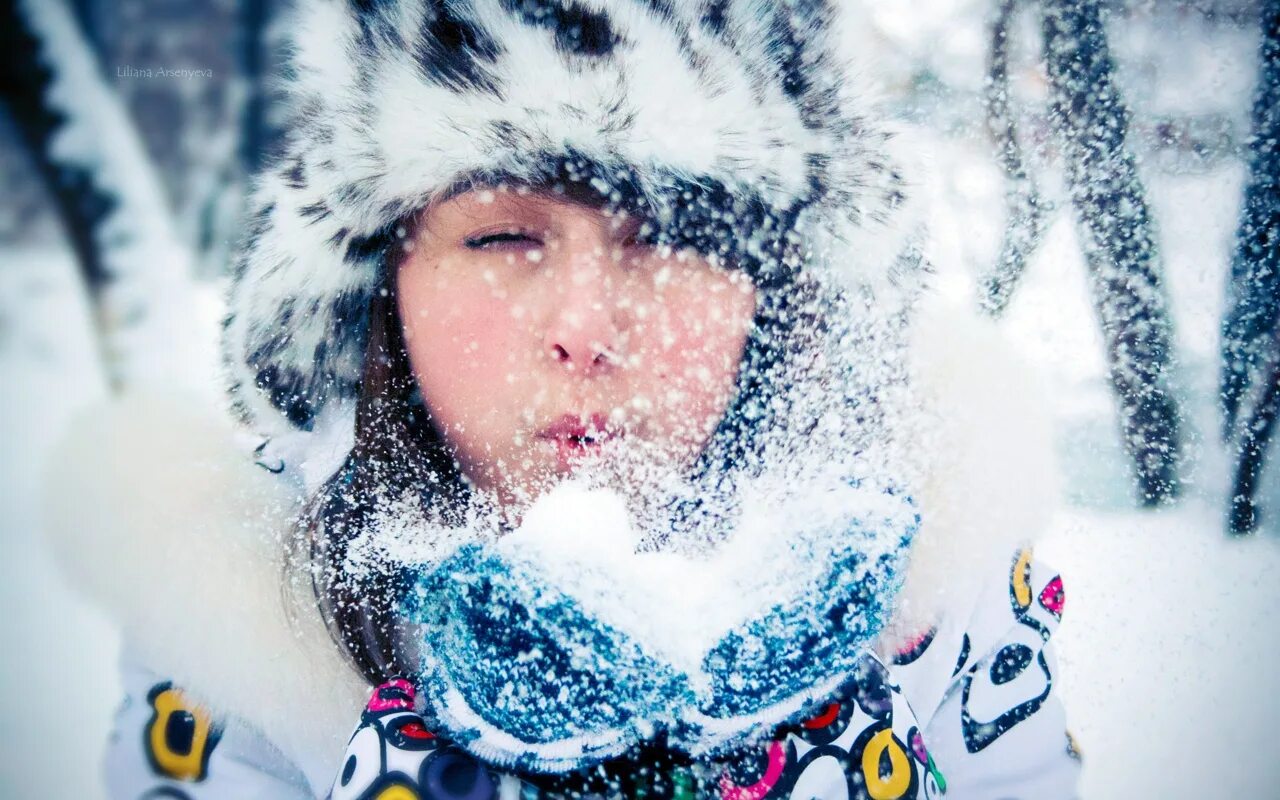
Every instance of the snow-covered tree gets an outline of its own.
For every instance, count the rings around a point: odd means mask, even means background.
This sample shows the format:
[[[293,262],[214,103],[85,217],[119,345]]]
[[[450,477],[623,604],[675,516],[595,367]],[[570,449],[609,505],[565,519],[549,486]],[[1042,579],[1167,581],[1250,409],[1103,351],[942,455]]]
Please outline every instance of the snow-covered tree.
[[[1178,492],[1179,411],[1169,385],[1172,327],[1161,277],[1153,222],[1133,154],[1127,143],[1129,112],[1118,90],[1104,25],[1104,8],[1100,0],[1043,0],[1043,24],[1046,64],[1051,90],[1051,121],[1064,155],[1069,186],[1088,269],[1092,297],[1106,343],[1111,382],[1119,403],[1126,448],[1135,464],[1140,502],[1150,506],[1173,498]]]
[[[1224,418],[1224,437],[1231,446],[1235,458],[1231,498],[1230,528],[1233,533],[1250,533],[1258,523],[1255,490],[1275,428],[1280,395],[1280,1],[1269,0],[1263,4],[1261,62],[1253,112],[1253,131],[1249,146],[1249,173],[1228,288],[1228,304],[1222,332],[1223,362],[1221,380],[1221,399]]]
[[[1021,142],[1012,99],[1009,75],[1010,49],[1010,29],[1020,4],[1015,0],[999,0],[991,31],[986,92],[987,126],[996,146],[997,157],[1007,182],[1005,193],[1007,216],[1000,252],[994,268],[979,280],[980,302],[987,312],[997,316],[1003,312],[1019,280],[1045,232],[1048,222],[1048,211],[1033,172],[1028,165]]]
[[[92,301],[106,375],[114,388],[156,382],[205,391],[213,382],[213,375],[202,374],[203,362],[192,357],[198,335],[191,324],[196,304],[191,251],[178,234],[162,180],[120,98],[104,80],[97,57],[62,0],[30,1],[4,5],[0,36],[8,84],[4,100],[57,206]]]

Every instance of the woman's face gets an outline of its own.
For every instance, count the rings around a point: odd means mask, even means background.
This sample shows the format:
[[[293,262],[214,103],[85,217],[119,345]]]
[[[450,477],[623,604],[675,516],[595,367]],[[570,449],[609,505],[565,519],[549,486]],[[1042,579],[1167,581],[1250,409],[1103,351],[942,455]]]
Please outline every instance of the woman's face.
[[[641,221],[546,194],[500,188],[467,192],[427,209],[397,275],[398,304],[411,365],[434,423],[452,447],[467,478],[506,504],[529,500],[557,478],[588,462],[687,466],[705,445],[730,400],[755,307],[755,289],[745,274],[720,267],[698,255],[637,243]]]

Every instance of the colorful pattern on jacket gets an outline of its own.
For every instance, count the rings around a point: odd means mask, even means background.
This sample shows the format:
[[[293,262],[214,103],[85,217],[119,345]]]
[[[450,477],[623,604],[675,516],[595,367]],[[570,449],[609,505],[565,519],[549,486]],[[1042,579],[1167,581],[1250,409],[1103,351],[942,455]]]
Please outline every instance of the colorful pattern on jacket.
[[[415,692],[407,681],[393,681],[377,688],[348,747],[347,756],[331,795],[334,800],[391,800],[397,798],[488,800],[506,796],[525,798],[657,797],[750,800],[795,797],[842,797],[886,800],[941,797],[946,783],[926,749],[918,723],[884,665],[868,652],[850,679],[816,715],[802,723],[777,732],[772,739],[729,758],[697,763],[650,746],[591,769],[562,776],[516,776],[492,771],[450,743],[431,734],[423,717],[413,711]]]
[[[866,651],[846,683],[804,722],[775,731],[766,741],[731,756],[695,763],[653,742],[583,773],[551,776],[502,772],[478,761],[459,746],[434,734],[414,686],[402,680],[377,687],[350,740],[332,786],[309,786],[265,741],[229,720],[219,725],[167,684],[149,693],[163,698],[174,737],[155,737],[159,709],[146,702],[146,686],[135,690],[121,715],[108,771],[113,798],[331,798],[335,800],[529,800],[547,798],[649,798],[743,800],[896,800],[900,798],[1019,798],[1041,800],[1074,798],[1080,758],[1053,688],[1055,663],[1047,644],[1060,619],[1065,597],[1061,577],[1032,560],[1029,549],[1005,563],[1004,580],[985,592],[972,618],[926,630],[884,658]],[[203,769],[175,771],[161,768],[178,763],[203,765]],[[200,753],[185,751],[186,742],[203,742]],[[179,735],[189,730],[217,732],[203,737]],[[175,751],[166,755],[155,751],[156,741]]]

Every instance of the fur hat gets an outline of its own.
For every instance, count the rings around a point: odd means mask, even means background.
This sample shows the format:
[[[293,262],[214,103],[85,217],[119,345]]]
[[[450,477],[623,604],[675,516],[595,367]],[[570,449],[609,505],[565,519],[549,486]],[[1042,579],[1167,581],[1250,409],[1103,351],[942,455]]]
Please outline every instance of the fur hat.
[[[457,187],[500,180],[539,181],[569,170],[613,193],[619,185],[657,218],[676,219],[681,227],[711,232],[695,246],[735,245],[733,256],[785,249],[801,263],[832,270],[854,288],[876,287],[917,265],[903,219],[904,179],[890,141],[839,49],[834,3],[817,0],[402,0],[315,0],[299,8],[289,92],[296,117],[280,160],[258,180],[249,230],[234,270],[222,343],[233,405],[244,422],[268,435],[309,428],[326,402],[353,396],[360,376],[368,303],[385,279],[386,256],[412,214]]]

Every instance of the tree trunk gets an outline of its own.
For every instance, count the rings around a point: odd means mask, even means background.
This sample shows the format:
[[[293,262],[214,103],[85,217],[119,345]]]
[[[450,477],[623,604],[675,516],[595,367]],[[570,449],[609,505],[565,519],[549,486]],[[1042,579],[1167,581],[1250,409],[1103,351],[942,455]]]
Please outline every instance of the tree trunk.
[[[94,233],[103,220],[116,206],[115,199],[95,187],[90,170],[82,165],[58,162],[51,154],[53,137],[66,121],[65,115],[55,108],[45,105],[45,100],[54,82],[53,72],[40,59],[40,43],[15,1],[0,4],[0,57],[3,61],[3,89],[0,99],[12,119],[54,205],[68,242],[75,256],[90,303],[100,358],[111,390],[115,392],[121,388],[121,377],[112,366],[115,361],[108,349],[108,324],[103,297],[109,276],[94,240]]]
[[[1280,381],[1280,0],[1263,2],[1261,61],[1253,111],[1253,132],[1250,142],[1249,173],[1228,286],[1226,311],[1222,329],[1222,352],[1221,397],[1224,422],[1224,439],[1233,446],[1235,459],[1229,527],[1236,534],[1251,532],[1257,523],[1254,491],[1276,423],[1278,385]]]
[[[1051,119],[1065,156],[1069,186],[1088,269],[1091,292],[1106,344],[1111,383],[1118,398],[1125,446],[1135,466],[1140,502],[1154,506],[1178,494],[1179,410],[1167,384],[1172,334],[1158,266],[1152,222],[1133,156],[1127,147],[1128,112],[1118,92],[1104,28],[1100,0],[1044,0],[1045,55],[1052,95]]]
[[[30,0],[5,4],[0,12],[0,43],[4,47],[5,100],[57,206],[81,270],[94,312],[106,376],[114,390],[141,382],[200,391],[211,389],[212,377],[204,373],[210,366],[195,357],[200,351],[191,253],[176,235],[173,216],[158,175],[119,97],[105,81],[97,60],[64,0]]]
[[[998,160],[1006,178],[1006,200],[1007,216],[1000,253],[995,267],[979,280],[979,303],[988,314],[997,317],[1002,314],[1030,259],[1039,245],[1045,231],[1047,212],[1035,181],[1027,169],[1020,141],[1011,97],[1008,71],[1009,51],[1008,33],[1018,4],[1015,0],[1000,0],[991,31],[986,92],[987,126],[997,148]]]

